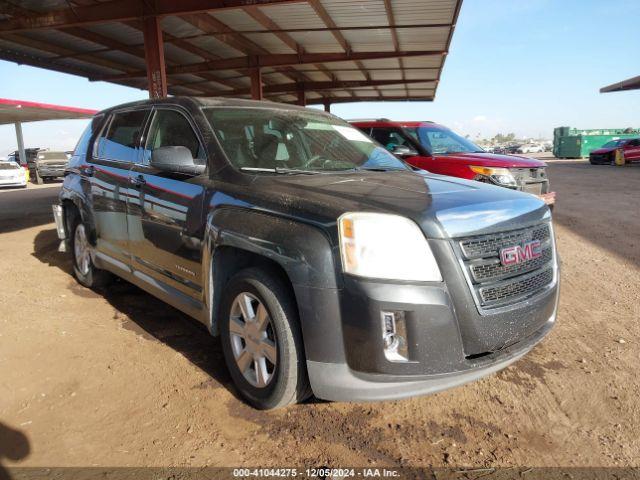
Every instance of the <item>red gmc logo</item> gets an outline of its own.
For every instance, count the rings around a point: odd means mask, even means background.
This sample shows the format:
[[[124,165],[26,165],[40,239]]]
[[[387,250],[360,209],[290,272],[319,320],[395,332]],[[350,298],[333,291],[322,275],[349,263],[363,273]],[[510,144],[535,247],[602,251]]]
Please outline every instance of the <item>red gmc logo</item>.
[[[540,257],[542,255],[541,248],[541,244],[540,240],[532,240],[534,241],[527,242],[521,245],[517,245],[505,248],[500,250],[500,258],[502,265],[506,266],[518,264]]]

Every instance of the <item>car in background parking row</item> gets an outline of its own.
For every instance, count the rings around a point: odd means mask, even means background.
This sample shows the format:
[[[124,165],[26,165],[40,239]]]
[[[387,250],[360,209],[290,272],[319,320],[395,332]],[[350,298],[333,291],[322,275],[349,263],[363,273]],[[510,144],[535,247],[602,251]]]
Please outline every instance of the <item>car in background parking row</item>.
[[[615,164],[615,159],[616,151],[621,149],[626,163],[630,163],[640,161],[640,138],[618,139],[609,141],[600,148],[590,152],[589,157],[590,163],[594,165],[601,164]]]
[[[0,187],[26,187],[27,185],[28,171],[27,171],[14,161],[9,159],[5,160],[0,160]]]
[[[393,153],[401,157],[411,166],[434,173],[473,180],[534,194],[550,205],[555,204],[555,192],[551,191],[546,173],[546,164],[540,160],[519,156],[494,154],[487,152],[466,138],[462,137],[446,127],[432,122],[408,121],[393,121],[386,119],[377,120],[352,120],[350,123],[379,142]]]
[[[37,148],[25,149],[26,159],[26,163],[21,160],[18,150],[9,155],[9,160],[21,165],[29,170],[31,180],[38,184],[42,184],[46,180],[61,178],[64,176],[64,171],[68,164],[69,155],[63,151],[53,151]]]

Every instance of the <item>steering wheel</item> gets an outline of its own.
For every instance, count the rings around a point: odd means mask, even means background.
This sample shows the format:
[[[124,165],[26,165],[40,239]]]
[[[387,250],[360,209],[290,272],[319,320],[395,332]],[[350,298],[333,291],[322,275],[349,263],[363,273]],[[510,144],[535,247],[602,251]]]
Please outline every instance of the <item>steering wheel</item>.
[[[310,158],[306,166],[310,168],[315,168],[326,169],[327,166],[333,162],[333,160],[328,158],[324,157],[322,153]]]

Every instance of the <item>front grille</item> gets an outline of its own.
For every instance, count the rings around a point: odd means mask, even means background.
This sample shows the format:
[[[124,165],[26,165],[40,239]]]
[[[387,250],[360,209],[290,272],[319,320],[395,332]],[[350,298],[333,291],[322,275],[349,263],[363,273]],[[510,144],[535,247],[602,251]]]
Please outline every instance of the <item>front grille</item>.
[[[460,244],[463,253],[466,259],[472,259],[482,257],[499,256],[499,250],[506,247],[523,243],[527,241],[536,240],[544,242],[550,239],[550,230],[548,225],[541,225],[532,228],[468,238],[461,241]]]
[[[479,291],[483,304],[487,304],[507,301],[513,298],[519,298],[523,296],[539,290],[553,281],[553,268],[548,268],[547,270],[527,276],[518,280],[496,286],[484,287],[480,288]]]
[[[474,297],[479,307],[485,309],[508,305],[535,295],[543,290],[554,281],[554,253],[550,225],[543,224],[527,228],[493,234],[471,237],[458,240],[455,244],[455,250],[460,257],[467,274]],[[535,240],[540,241],[540,256],[517,264],[503,265],[500,259],[500,251],[504,248],[525,244]]]
[[[501,264],[499,259],[493,259],[486,263],[474,264],[469,265],[472,274],[473,280],[477,282],[490,281],[494,281],[509,277],[526,273],[537,269],[551,261],[554,256],[550,246],[543,250],[541,256],[530,261],[519,264],[505,266]]]
[[[590,156],[590,160],[597,163],[610,163],[611,161],[611,157],[607,154],[591,154]]]

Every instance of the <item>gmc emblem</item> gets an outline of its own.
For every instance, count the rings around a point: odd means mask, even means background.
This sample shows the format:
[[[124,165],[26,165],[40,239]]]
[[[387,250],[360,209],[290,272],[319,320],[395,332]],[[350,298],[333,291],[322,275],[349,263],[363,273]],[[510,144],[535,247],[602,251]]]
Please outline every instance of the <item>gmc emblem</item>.
[[[502,265],[507,266],[518,264],[538,258],[542,255],[541,248],[541,244],[540,240],[532,240],[534,241],[527,242],[521,245],[510,246],[500,250],[500,259]]]

